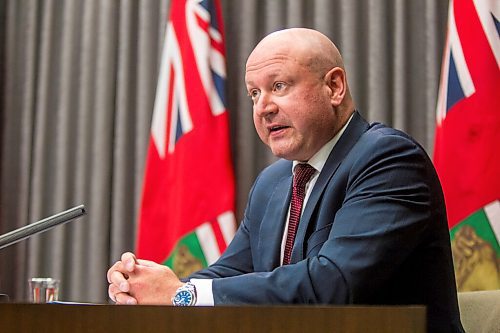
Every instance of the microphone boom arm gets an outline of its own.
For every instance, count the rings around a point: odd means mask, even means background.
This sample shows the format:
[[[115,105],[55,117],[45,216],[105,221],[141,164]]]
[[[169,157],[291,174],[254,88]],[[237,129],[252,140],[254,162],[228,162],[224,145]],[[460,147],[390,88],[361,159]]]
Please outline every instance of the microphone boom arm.
[[[32,223],[18,229],[12,231],[0,236],[0,249],[9,246],[18,242],[31,236],[48,230],[56,226],[70,221],[74,219],[82,216],[86,214],[86,211],[84,205],[80,205],[51,216],[37,222]]]

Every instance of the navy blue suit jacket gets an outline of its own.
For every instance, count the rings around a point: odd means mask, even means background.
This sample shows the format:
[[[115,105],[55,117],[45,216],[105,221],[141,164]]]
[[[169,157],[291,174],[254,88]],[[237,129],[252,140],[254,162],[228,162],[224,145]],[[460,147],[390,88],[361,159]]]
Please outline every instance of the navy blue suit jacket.
[[[426,153],[412,138],[401,132],[380,124],[368,124],[356,111],[350,123],[330,154],[306,204],[298,229],[290,265],[280,266],[280,248],[291,194],[292,161],[280,160],[265,169],[257,178],[250,193],[245,214],[234,239],[219,260],[208,268],[190,276],[198,278],[213,278],[214,304],[423,304],[427,306],[429,331],[446,332],[461,331],[445,207],[441,188],[433,166]]]

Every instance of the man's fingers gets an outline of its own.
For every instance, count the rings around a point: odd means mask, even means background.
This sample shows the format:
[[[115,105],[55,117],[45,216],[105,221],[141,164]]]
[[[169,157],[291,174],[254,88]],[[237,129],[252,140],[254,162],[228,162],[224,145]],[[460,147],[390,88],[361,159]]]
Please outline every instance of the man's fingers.
[[[133,297],[126,293],[119,293],[115,294],[116,303],[118,304],[129,305],[135,305],[137,304],[137,300]]]
[[[130,252],[125,252],[127,253],[123,253],[121,257],[121,261],[123,262],[125,269],[129,272],[133,272],[137,263],[137,259],[134,254]]]
[[[116,298],[115,295],[120,292],[118,288],[115,285],[111,284],[110,284],[108,288],[108,295],[110,299],[114,302],[116,302]]]
[[[117,304],[125,304],[130,305],[137,304],[137,300],[135,298],[124,292],[121,292],[115,285],[111,284],[108,288],[108,292],[109,298]]]
[[[130,288],[130,285],[126,277],[123,273],[120,272],[115,270],[110,275],[110,283],[111,285],[115,285],[121,292],[129,292]]]
[[[121,261],[117,261],[114,265],[109,268],[107,272],[107,277],[108,283],[112,283],[111,277],[114,272],[116,271],[123,272],[125,271],[123,263]]]
[[[133,304],[137,304],[137,300],[126,292],[122,292],[116,285],[111,284],[108,288],[108,292],[109,298],[117,304],[127,304],[131,305]]]
[[[114,284],[110,284],[108,288],[108,295],[111,300],[118,304],[137,304],[137,300],[126,292],[125,292],[118,286]]]
[[[137,259],[137,264],[138,264],[149,267],[154,267],[160,265],[157,263],[152,261],[140,259]]]

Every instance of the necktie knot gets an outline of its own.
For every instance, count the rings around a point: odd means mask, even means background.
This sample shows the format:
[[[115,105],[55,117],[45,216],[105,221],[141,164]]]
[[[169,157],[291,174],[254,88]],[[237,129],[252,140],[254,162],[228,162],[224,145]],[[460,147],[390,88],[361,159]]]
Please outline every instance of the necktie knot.
[[[305,186],[315,172],[316,171],[311,165],[304,163],[300,163],[302,164],[297,164],[295,167],[295,172],[293,186],[296,187],[300,187],[305,188]]]

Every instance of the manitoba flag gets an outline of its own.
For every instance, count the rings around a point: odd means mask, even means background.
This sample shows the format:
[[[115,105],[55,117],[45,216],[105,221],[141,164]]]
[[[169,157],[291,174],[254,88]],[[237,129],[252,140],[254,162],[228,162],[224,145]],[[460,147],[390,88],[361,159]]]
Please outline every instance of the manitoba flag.
[[[457,282],[460,291],[500,288],[500,202],[500,129],[500,27],[499,23],[500,5],[499,0],[452,0],[449,5],[448,30],[443,59],[442,72],[437,108],[437,123],[434,156],[434,162],[443,186],[447,208]]]
[[[228,121],[225,94],[226,73],[223,29],[220,4],[218,0],[210,1],[172,0],[167,26],[155,101],[139,219],[139,227],[137,245],[137,256],[169,265],[182,278],[197,270],[214,262],[225,249],[235,233],[236,225],[234,211],[234,182],[230,152]]]

